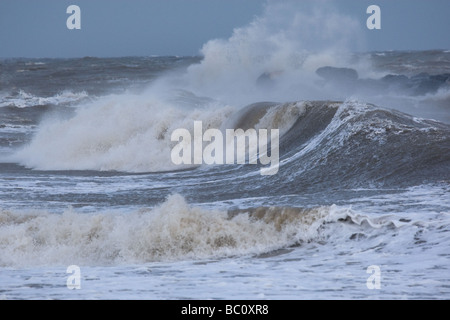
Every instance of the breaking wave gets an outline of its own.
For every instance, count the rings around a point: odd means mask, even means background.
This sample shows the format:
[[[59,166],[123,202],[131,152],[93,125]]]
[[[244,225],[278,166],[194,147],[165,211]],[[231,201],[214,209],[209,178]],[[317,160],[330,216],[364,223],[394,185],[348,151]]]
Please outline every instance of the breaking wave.
[[[0,211],[0,246],[1,250],[0,265],[4,267],[18,267],[22,266],[86,264],[91,265],[111,265],[194,259],[222,258],[236,256],[262,254],[308,242],[326,240],[330,233],[323,233],[323,229],[330,223],[350,222],[355,225],[368,227],[370,229],[386,226],[396,227],[401,226],[401,222],[390,219],[378,218],[372,221],[368,218],[355,214],[349,209],[335,206],[311,208],[267,207],[229,211],[211,210],[186,204],[185,198],[178,195],[168,197],[166,202],[155,208],[126,213],[110,212],[91,214],[76,213],[70,210],[61,214],[41,212],[22,212]]]
[[[244,128],[279,128],[281,133],[280,154],[279,186],[283,186],[294,179],[306,185],[335,182],[344,185],[357,185],[361,182],[385,183],[389,182],[400,183],[407,177],[409,183],[425,183],[427,179],[449,180],[450,152],[450,126],[436,121],[420,119],[398,112],[355,101],[340,102],[320,101],[285,103],[257,103],[241,109],[227,105],[221,105],[215,102],[208,102],[202,107],[181,108],[174,104],[167,103],[162,105],[160,100],[142,99],[142,96],[112,96],[98,101],[92,105],[78,108],[75,116],[69,119],[51,119],[41,124],[31,143],[14,154],[11,160],[32,168],[44,170],[89,170],[131,172],[150,172],[173,171],[189,168],[172,164],[170,154],[175,143],[170,140],[172,131],[179,128],[185,128],[193,132],[193,121],[203,121],[203,128]],[[240,180],[239,174],[234,180]],[[242,173],[247,172],[245,166]]]

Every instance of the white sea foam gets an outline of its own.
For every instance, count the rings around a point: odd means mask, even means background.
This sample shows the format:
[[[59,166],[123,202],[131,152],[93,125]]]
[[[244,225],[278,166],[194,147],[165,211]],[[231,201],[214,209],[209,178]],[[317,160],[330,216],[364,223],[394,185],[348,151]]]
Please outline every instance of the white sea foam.
[[[263,14],[247,26],[235,29],[233,35],[227,40],[218,39],[209,41],[202,49],[203,59],[200,64],[192,65],[184,75],[177,74],[159,78],[144,92],[138,95],[126,94],[103,97],[91,103],[79,106],[73,119],[49,118],[42,122],[30,144],[16,153],[11,160],[32,168],[45,169],[113,170],[131,172],[151,172],[187,168],[173,165],[170,158],[171,150],[174,144],[170,140],[170,133],[179,128],[191,129],[194,121],[202,121],[206,128],[221,128],[232,113],[248,104],[264,100],[280,102],[323,99],[346,98],[338,89],[317,84],[316,68],[326,65],[349,66],[350,49],[355,49],[349,44],[360,39],[358,22],[321,4],[313,8],[306,8],[297,1],[269,1]],[[63,101],[77,101],[85,95],[70,92],[40,101],[22,92],[19,101],[12,103],[22,106]],[[266,119],[279,129],[281,124],[268,114],[266,118],[261,120],[261,126],[268,126]],[[258,78],[266,73],[269,83],[258,84]],[[370,70],[370,66],[363,62],[360,69]],[[284,125],[297,118],[283,119]]]
[[[171,133],[180,128],[189,130],[193,135],[194,121],[202,121],[204,130],[213,128],[223,130],[236,128],[228,126],[230,117],[237,108],[211,100],[198,98],[185,92],[180,96],[167,98],[151,91],[138,95],[113,95],[101,98],[89,104],[78,106],[73,117],[69,119],[52,116],[41,123],[32,141],[16,153],[9,159],[31,168],[46,170],[87,170],[137,172],[155,172],[186,169],[188,165],[177,166],[171,162],[171,152],[176,143],[171,141]],[[260,113],[251,114],[245,121],[253,120],[256,129],[277,128],[283,134],[293,125],[302,112],[302,103],[275,106]]]
[[[388,252],[420,251],[420,245],[414,245],[415,239],[423,239],[423,248],[429,250],[429,243],[438,240],[448,242],[448,213],[430,213],[428,218],[417,214],[399,215],[360,214],[348,208],[335,206],[319,207],[307,209],[287,207],[254,208],[228,212],[223,210],[208,209],[187,204],[184,198],[174,194],[158,207],[125,212],[114,212],[80,213],[69,209],[62,214],[43,212],[24,212],[0,210],[0,266],[5,267],[19,267],[67,265],[128,265],[162,261],[200,260],[261,254],[269,254],[274,251],[312,242],[322,243],[329,242],[330,249],[353,239],[360,239],[361,243],[352,245],[360,247],[384,247]],[[442,246],[437,246],[436,251],[442,250]],[[447,233],[435,232],[442,229]]]
[[[73,92],[69,90],[64,91],[57,94],[53,96],[47,97],[41,97],[33,95],[22,90],[20,90],[17,95],[12,95],[14,96],[3,94],[0,98],[0,107],[5,107],[12,106],[18,108],[24,108],[36,106],[41,106],[50,104],[55,105],[66,104],[79,102],[88,97],[88,95],[85,91],[77,92]]]
[[[350,201],[354,209],[334,206],[305,209],[282,208],[241,210],[227,214],[225,204],[221,210],[188,205],[182,197],[175,195],[156,208],[122,212],[117,209],[87,214],[69,210],[60,215],[43,211],[25,212],[0,210],[0,279],[4,299],[54,298],[59,299],[97,299],[101,298],[146,299],[196,298],[201,299],[259,298],[277,299],[320,298],[394,299],[403,298],[439,298],[448,297],[449,236],[448,185],[416,187],[401,193],[375,195]],[[66,288],[66,267],[77,263],[81,268],[82,290],[73,291]],[[374,264],[381,267],[381,290],[367,290],[367,266]]]

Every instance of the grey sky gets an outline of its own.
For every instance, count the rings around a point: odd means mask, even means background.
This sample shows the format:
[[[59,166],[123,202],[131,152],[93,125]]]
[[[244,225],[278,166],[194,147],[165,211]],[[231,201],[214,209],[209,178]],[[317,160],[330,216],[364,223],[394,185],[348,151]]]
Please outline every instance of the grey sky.
[[[0,0],[0,57],[51,57],[116,56],[183,55],[197,55],[204,43],[213,38],[229,38],[234,28],[246,25],[263,12],[265,0],[90,0]],[[450,0],[333,0],[333,5],[340,12],[359,21],[365,37],[365,50],[405,50],[450,49]],[[369,31],[366,27],[367,14],[365,9],[372,4],[380,5],[382,12],[382,30]],[[66,25],[67,17],[66,8],[72,4],[77,4],[81,9],[81,30],[67,30]],[[314,3],[318,0],[298,0],[300,6]]]

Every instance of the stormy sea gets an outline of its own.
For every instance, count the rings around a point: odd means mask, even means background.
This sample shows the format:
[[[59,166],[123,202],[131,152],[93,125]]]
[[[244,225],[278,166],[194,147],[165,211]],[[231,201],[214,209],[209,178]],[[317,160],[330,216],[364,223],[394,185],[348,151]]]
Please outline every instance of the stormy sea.
[[[288,37],[268,37],[261,20],[248,26],[236,30],[230,39],[207,42],[198,57],[146,57],[51,59],[0,59],[0,299],[422,299],[450,299],[450,50],[337,53],[333,50],[309,50]],[[179,128],[193,133],[195,121],[201,121],[204,129],[279,129],[279,168],[275,175],[260,175],[261,164],[237,164],[174,164],[170,157],[175,144],[170,135]],[[68,290],[68,266],[79,266],[79,290]]]

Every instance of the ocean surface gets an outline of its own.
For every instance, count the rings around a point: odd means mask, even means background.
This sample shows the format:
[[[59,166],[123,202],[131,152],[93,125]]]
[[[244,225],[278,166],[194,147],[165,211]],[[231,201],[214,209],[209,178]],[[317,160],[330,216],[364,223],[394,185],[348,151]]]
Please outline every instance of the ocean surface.
[[[351,53],[345,62],[304,55],[290,56],[285,65],[263,55],[252,55],[248,61],[230,51],[225,58],[214,55],[214,41],[204,48],[202,57],[147,57],[56,59],[0,59],[0,299],[450,299],[450,51]],[[180,127],[193,132],[194,121],[202,121],[204,128],[232,129],[273,128],[280,129],[280,166],[277,175],[261,176],[260,165],[173,165],[171,133]],[[66,269],[72,265],[80,266],[80,290],[68,290]],[[379,267],[379,288],[370,289],[368,267]]]

